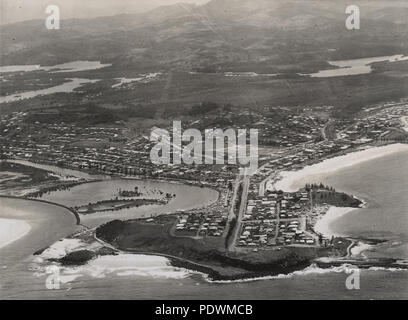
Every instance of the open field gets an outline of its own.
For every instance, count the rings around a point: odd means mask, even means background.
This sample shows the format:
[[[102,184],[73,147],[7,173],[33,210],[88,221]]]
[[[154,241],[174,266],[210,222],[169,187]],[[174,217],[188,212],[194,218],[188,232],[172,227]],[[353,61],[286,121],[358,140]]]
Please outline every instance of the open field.
[[[335,105],[334,115],[341,117],[354,115],[364,107],[383,101],[405,97],[408,84],[408,78],[401,78],[382,73],[377,73],[362,75],[331,78],[314,78],[297,76],[259,77],[226,77],[222,74],[192,74],[185,72],[175,72],[171,71],[156,81],[148,83],[132,83],[126,86],[113,89],[111,85],[112,81],[105,80],[80,87],[82,92],[57,94],[33,98],[28,100],[0,105],[0,112],[40,109],[46,107],[57,108],[65,108],[70,105],[81,105],[85,106],[91,104],[110,109],[117,114],[124,110],[129,118],[167,118],[185,116],[190,108],[201,102],[211,101],[221,104],[229,104],[261,110],[265,105],[274,106],[323,105]],[[102,76],[108,78],[109,74],[93,74],[91,78]],[[408,62],[397,62],[396,64],[403,66]],[[17,81],[16,88],[20,87]],[[103,71],[93,71],[99,73]]]

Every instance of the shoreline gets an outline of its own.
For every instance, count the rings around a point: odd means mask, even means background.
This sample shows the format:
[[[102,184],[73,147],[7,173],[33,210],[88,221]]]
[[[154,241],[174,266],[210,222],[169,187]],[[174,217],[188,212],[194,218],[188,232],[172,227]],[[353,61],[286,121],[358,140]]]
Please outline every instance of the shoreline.
[[[320,218],[324,221],[323,226],[326,224],[327,229],[331,222],[337,219],[341,216],[356,208],[344,208],[330,207],[329,211],[324,215]],[[185,265],[186,269],[193,270],[201,269],[201,272],[207,274],[212,274],[208,270],[204,272],[207,267],[181,258],[168,256],[167,258],[171,261],[173,266],[178,264]],[[240,281],[246,279],[247,277],[238,276],[235,280],[235,276],[225,278],[225,277],[215,275],[214,279],[209,281],[216,281],[217,277],[219,281]],[[136,254],[148,255],[157,256],[164,256],[157,253],[153,253],[149,254],[145,252],[135,253],[126,251],[126,252]],[[261,271],[258,275],[261,277],[266,276],[279,276],[283,273],[279,273],[275,275],[271,275],[270,273],[264,274]],[[379,147],[353,152],[356,153],[368,151],[379,148],[385,148],[383,147]],[[41,200],[29,199],[30,200],[45,202],[55,205],[59,205],[58,204]],[[384,154],[381,154],[374,157],[375,158],[387,155],[388,153]],[[338,158],[334,158],[323,160],[323,162]],[[366,160],[356,162],[358,163],[369,160],[371,159],[364,159]],[[254,279],[252,276],[247,278],[250,282],[250,279]],[[394,145],[390,145],[385,147],[396,146]],[[299,269],[300,270],[304,270],[304,267]],[[330,210],[332,211],[328,216]],[[350,155],[349,153],[344,156]],[[323,218],[327,215],[326,219]],[[219,279],[222,277],[224,279]],[[394,151],[389,153],[396,152]]]
[[[138,175],[109,174],[95,173],[87,170],[83,171],[74,168],[58,166],[54,164],[49,164],[23,159],[13,158],[13,159],[2,160],[6,162],[18,164],[29,167],[33,167],[39,169],[51,172],[63,176],[65,175],[74,177],[78,179],[82,179],[87,180],[83,183],[98,182],[108,180],[113,180],[117,179],[147,181],[168,183],[172,184],[187,185],[202,188],[206,188],[215,190],[219,188],[219,186],[210,183],[206,183],[196,180],[189,180],[177,178],[166,178],[146,177]]]
[[[22,238],[28,234],[32,228],[30,224],[27,221],[19,219],[0,218],[0,249],[1,249]]]
[[[95,240],[103,246],[112,249],[119,255],[133,255],[136,257],[146,256],[147,257],[158,257],[166,259],[169,266],[178,269],[185,269],[189,275],[198,274],[202,276],[204,280],[213,283],[225,281],[229,282],[252,281],[256,278],[285,276],[294,272],[299,272],[309,267],[313,264],[312,260],[299,261],[297,264],[285,267],[275,266],[271,270],[247,271],[246,272],[234,275],[229,275],[221,274],[217,269],[210,265],[185,258],[169,254],[157,252],[152,252],[140,250],[118,248],[104,240],[97,237],[96,232],[93,235]]]
[[[333,237],[347,237],[347,235],[341,234],[335,232],[330,228],[331,224],[340,218],[355,210],[358,210],[358,208],[348,207],[342,207],[330,206],[327,212],[320,217],[317,221],[314,227],[315,232],[319,233],[328,239],[330,239]]]
[[[32,198],[27,198],[23,197],[0,195],[0,198],[11,199],[15,199],[27,201],[34,201],[44,203],[46,204],[58,206],[68,210],[69,211],[73,214],[76,220],[76,224],[79,225],[81,225],[81,220],[79,214],[74,210],[68,207],[61,204],[45,200]]]
[[[408,116],[403,116],[401,119],[403,126],[403,130],[407,132],[408,132]]]
[[[271,185],[277,190],[280,189],[287,192],[297,192],[301,186],[298,182],[317,175],[326,174],[334,174],[339,170],[382,157],[403,151],[408,150],[408,145],[399,143],[383,146],[371,147],[361,150],[357,150],[350,153],[327,159],[312,165],[307,166],[297,171],[282,171],[279,175],[283,178]],[[315,232],[319,233],[328,239],[335,237],[342,237],[347,238],[347,234],[340,234],[335,232],[331,229],[331,225],[337,220],[355,210],[363,209],[368,205],[365,200],[358,198],[362,203],[361,208],[347,207],[342,207],[330,206],[328,210],[316,222],[314,228]],[[356,251],[358,256],[364,249]],[[369,248],[361,244],[361,248]],[[349,252],[354,255],[353,251]]]
[[[128,256],[136,260],[144,257],[163,258],[166,265],[175,269],[170,271],[178,272],[182,271],[182,275],[177,276],[177,278],[182,277],[198,275],[202,277],[203,281],[216,284],[227,283],[235,283],[250,282],[274,279],[289,278],[315,272],[318,273],[336,271],[339,267],[340,269],[358,267],[363,269],[380,268],[387,270],[392,270],[397,267],[400,270],[408,270],[394,259],[375,259],[371,261],[354,260],[350,255],[346,255],[340,258],[327,258],[323,257],[301,261],[296,264],[284,267],[278,266],[274,266],[267,270],[254,270],[234,275],[228,275],[220,273],[218,269],[205,264],[180,257],[163,253],[126,249],[118,248],[99,238],[94,233],[93,238],[102,246],[112,249],[116,254],[108,256],[112,258],[115,257],[119,259]],[[352,250],[355,247],[364,246],[365,243],[353,241],[348,248]],[[102,258],[99,256],[84,263],[84,266],[96,259]]]
[[[37,162],[32,161],[24,159],[7,159],[3,160],[9,163],[13,163],[23,165],[23,166],[32,167],[50,172],[60,175],[65,176],[71,176],[80,179],[84,179],[90,182],[94,180],[110,179],[110,175],[93,175],[84,171],[61,167],[54,164],[48,164]]]
[[[326,174],[332,174],[339,170],[381,157],[395,153],[408,150],[408,144],[397,143],[384,146],[372,147],[360,150],[356,150],[347,154],[329,158],[315,164],[309,165],[297,171],[283,171],[279,173],[282,179],[269,185],[277,190],[281,190],[287,192],[295,192],[299,190],[297,183],[301,180],[313,175]]]

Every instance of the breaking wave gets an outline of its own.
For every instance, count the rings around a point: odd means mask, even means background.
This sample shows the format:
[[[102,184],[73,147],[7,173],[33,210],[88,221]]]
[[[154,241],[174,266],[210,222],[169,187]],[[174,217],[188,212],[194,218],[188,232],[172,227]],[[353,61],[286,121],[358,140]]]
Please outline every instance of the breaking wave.
[[[160,278],[182,279],[190,276],[192,273],[191,271],[183,268],[179,268],[171,266],[167,258],[157,256],[126,254],[120,254],[113,256],[101,256],[88,262],[88,263],[82,266],[71,267],[59,266],[60,276],[62,278],[72,278],[73,280],[85,276],[95,278],[105,278],[108,276],[136,276]],[[50,264],[33,266],[30,268],[34,271],[36,276],[44,276],[47,272],[47,268]]]
[[[234,280],[212,280],[207,276],[204,277],[207,282],[214,283],[222,284],[231,283],[242,283],[258,281],[268,280],[289,279],[295,277],[320,274],[339,273],[345,273],[359,268],[357,266],[350,264],[345,264],[338,266],[327,268],[323,268],[319,267],[315,264],[313,264],[308,267],[302,270],[292,272],[292,273],[258,277],[244,279]],[[404,271],[408,271],[407,269],[401,268],[372,267],[365,270],[372,271],[384,271],[393,272]]]

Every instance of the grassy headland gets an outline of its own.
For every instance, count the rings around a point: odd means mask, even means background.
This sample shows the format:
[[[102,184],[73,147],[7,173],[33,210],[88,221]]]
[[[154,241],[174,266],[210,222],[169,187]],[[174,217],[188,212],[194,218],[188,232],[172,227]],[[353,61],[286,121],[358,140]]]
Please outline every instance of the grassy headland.
[[[171,230],[177,218],[173,216],[162,216],[153,221],[141,220],[120,221],[116,220],[99,227],[96,231],[96,236],[117,248],[128,252],[158,255],[170,258],[172,265],[200,271],[207,274],[214,280],[230,280],[246,278],[251,278],[268,275],[284,274],[303,269],[312,263],[315,257],[331,255],[344,255],[351,242],[347,240],[335,241],[333,246],[325,248],[306,248],[286,247],[275,250],[264,250],[256,252],[247,252],[243,253],[226,251],[223,239],[212,238],[196,239],[185,237],[175,237],[171,235]]]

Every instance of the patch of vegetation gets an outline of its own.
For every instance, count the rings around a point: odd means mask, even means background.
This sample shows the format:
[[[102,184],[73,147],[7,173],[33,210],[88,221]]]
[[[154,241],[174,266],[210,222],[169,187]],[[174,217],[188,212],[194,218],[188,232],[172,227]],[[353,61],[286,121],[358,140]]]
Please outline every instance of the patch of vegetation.
[[[135,253],[153,254],[165,256],[171,259],[173,265],[202,271],[208,274],[214,279],[235,279],[272,274],[287,273],[304,268],[310,264],[312,259],[321,253],[316,249],[309,249],[285,248],[280,251],[269,250],[260,252],[235,253],[226,251],[224,242],[222,238],[217,241],[202,239],[195,239],[187,237],[174,237],[169,233],[177,220],[177,216],[159,216],[152,221],[146,220],[113,221],[99,227],[96,231],[97,237],[109,243],[119,249]]]
[[[327,204],[340,207],[359,207],[362,203],[360,200],[352,196],[342,192],[338,192],[332,187],[323,185],[322,183],[318,184],[306,184],[305,190],[308,192],[311,192],[313,202],[316,204]]]
[[[113,111],[96,106],[92,104],[89,104],[81,107],[73,106],[67,106],[58,110],[47,111],[32,113],[31,112],[25,121],[28,123],[32,123],[37,122],[46,124],[53,123],[65,123],[69,124],[73,123],[82,126],[101,124],[106,124],[113,123],[122,119]]]
[[[221,107],[217,103],[211,102],[204,102],[202,103],[194,106],[190,109],[189,113],[191,116],[207,114]]]

